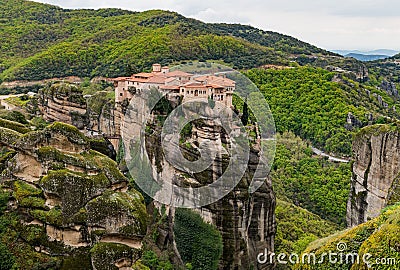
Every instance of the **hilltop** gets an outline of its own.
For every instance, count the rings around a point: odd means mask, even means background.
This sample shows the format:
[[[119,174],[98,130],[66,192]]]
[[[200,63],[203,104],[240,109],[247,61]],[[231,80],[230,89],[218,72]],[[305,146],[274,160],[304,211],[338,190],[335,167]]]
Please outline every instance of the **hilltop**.
[[[88,77],[102,76],[113,77],[127,75],[150,68],[152,63],[169,64],[191,60],[212,60],[221,61],[238,69],[258,67],[267,64],[289,65],[292,61],[322,67],[329,65],[339,66],[347,70],[358,71],[361,63],[353,59],[346,59],[336,54],[323,50],[292,37],[239,24],[209,24],[196,20],[187,18],[177,13],[159,10],[136,12],[118,9],[80,10],[63,9],[55,6],[22,0],[1,0],[0,21],[0,80],[4,81],[23,80],[38,80],[50,78],[71,76]]]

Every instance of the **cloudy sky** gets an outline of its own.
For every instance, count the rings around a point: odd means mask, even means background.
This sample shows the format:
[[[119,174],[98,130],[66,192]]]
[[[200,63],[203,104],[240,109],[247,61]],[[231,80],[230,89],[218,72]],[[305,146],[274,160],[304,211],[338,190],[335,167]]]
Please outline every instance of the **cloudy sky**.
[[[357,49],[361,50],[388,49],[400,50],[400,1],[396,0],[270,0],[215,0],[211,1],[197,0],[90,0],[83,1],[76,0],[35,0],[39,2],[50,3],[66,8],[94,8],[115,7],[137,11],[152,9],[161,9],[175,11],[187,16],[207,22],[231,22],[247,24],[267,30],[275,31],[293,36],[326,49]]]

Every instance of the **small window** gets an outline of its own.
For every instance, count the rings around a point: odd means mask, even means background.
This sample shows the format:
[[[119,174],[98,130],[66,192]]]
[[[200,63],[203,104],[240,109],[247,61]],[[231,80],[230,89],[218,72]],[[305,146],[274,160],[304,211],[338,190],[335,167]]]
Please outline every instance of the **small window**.
[[[123,93],[120,93],[120,96],[123,96]]]

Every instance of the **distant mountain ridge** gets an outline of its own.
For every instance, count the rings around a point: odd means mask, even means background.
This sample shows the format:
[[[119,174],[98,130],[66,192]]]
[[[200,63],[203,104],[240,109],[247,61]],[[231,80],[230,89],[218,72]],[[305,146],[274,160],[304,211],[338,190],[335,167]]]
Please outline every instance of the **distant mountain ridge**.
[[[368,51],[352,50],[331,50],[331,51],[340,55],[345,56],[349,54],[353,54],[370,55],[382,55],[386,56],[391,57],[399,53],[399,51],[387,49],[379,49],[375,50]]]
[[[350,54],[346,54],[345,57],[351,57],[361,61],[372,61],[389,58],[391,56],[385,55],[370,55],[354,53],[348,53]]]

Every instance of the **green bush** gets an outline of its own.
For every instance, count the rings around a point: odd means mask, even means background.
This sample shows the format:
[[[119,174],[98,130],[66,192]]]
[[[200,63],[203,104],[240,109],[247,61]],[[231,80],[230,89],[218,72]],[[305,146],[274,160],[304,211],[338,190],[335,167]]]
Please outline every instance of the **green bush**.
[[[1,115],[0,114],[0,118],[6,119],[12,121],[20,123],[24,125],[25,125],[29,124],[25,117],[21,112],[17,111],[7,111],[7,112]]]
[[[163,260],[158,257],[153,250],[146,250],[143,254],[141,258],[141,262],[152,270],[172,270],[174,269],[171,263],[167,260]]]
[[[0,270],[8,270],[12,269],[13,265],[15,261],[14,255],[8,250],[7,246],[6,246],[2,243],[0,243]]]
[[[175,216],[174,233],[178,249],[185,263],[190,263],[194,269],[211,270],[217,269],[219,260],[222,254],[223,245],[222,242],[222,238],[220,234],[214,226],[203,221],[199,214],[196,213],[189,209],[176,209]]]

